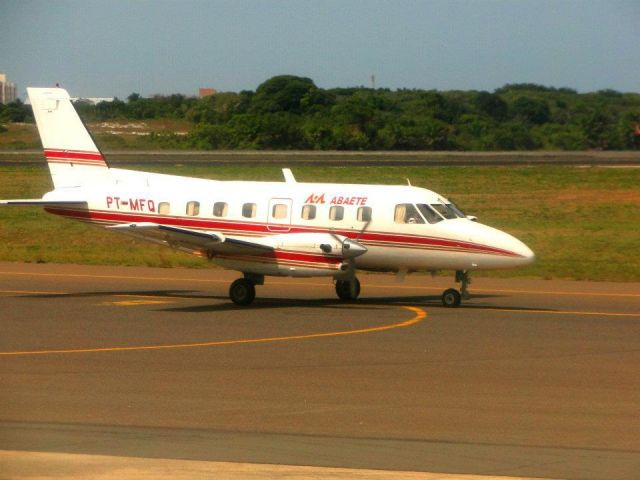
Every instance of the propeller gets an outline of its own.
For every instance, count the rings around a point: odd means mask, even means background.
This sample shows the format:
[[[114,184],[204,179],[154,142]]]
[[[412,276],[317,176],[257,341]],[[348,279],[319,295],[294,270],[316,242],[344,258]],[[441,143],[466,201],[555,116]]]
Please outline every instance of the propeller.
[[[366,222],[363,227],[360,231],[356,237],[356,241],[359,241],[362,236],[366,230],[369,226],[371,222],[371,218],[369,218]]]
[[[337,235],[333,230],[328,233],[341,245],[342,256],[346,261],[346,275],[350,278],[355,277],[355,271],[356,267],[355,258],[366,253],[368,251],[367,247],[360,243],[359,241],[365,231],[371,223],[371,219],[366,221],[363,227],[356,236],[355,239],[351,239],[345,236]],[[325,249],[321,246],[322,249],[327,253]]]

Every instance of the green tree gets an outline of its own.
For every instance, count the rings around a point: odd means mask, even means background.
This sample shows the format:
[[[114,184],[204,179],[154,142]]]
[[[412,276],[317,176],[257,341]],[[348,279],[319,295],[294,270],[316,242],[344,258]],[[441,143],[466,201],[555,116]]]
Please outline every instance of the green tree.
[[[257,89],[255,95],[251,100],[250,111],[254,113],[270,113],[283,111],[285,112],[298,113],[302,112],[303,108],[302,102],[305,97],[309,98],[309,93],[317,88],[311,79],[305,77],[301,77],[290,75],[280,75],[272,78],[262,83]]]
[[[32,111],[30,106],[24,104],[19,98],[17,100],[6,105],[0,105],[2,108],[0,111],[0,122],[22,122],[33,121]]]
[[[514,116],[521,118],[528,122],[535,124],[543,124],[548,122],[550,118],[550,110],[546,101],[525,96],[521,96],[514,103],[512,109]]]
[[[483,91],[478,93],[475,99],[475,103],[479,111],[498,121],[506,119],[508,112],[508,104],[498,95]]]

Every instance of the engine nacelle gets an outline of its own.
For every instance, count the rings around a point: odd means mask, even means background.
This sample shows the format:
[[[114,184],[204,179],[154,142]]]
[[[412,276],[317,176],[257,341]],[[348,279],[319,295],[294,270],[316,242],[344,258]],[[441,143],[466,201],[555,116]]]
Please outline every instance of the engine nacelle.
[[[341,235],[325,233],[288,233],[260,239],[259,243],[275,248],[273,252],[267,252],[244,259],[240,257],[226,258],[222,256],[216,256],[212,260],[225,268],[263,275],[301,277],[324,276],[334,276],[344,274],[352,265],[352,259],[367,252],[367,248],[358,242]]]
[[[358,242],[341,235],[325,233],[287,233],[264,239],[264,243],[279,250],[295,251],[300,253],[321,254],[328,256],[344,259],[351,259],[359,256],[367,252],[367,248]]]

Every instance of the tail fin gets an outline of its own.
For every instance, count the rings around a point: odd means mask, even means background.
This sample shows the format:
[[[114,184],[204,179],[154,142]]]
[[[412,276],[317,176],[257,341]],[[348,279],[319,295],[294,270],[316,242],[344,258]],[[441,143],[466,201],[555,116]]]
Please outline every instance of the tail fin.
[[[89,132],[72,105],[68,92],[60,88],[27,88],[28,94],[54,185],[56,189],[60,188],[82,186],[90,183],[101,182],[109,177],[109,169],[104,157],[96,145]]]

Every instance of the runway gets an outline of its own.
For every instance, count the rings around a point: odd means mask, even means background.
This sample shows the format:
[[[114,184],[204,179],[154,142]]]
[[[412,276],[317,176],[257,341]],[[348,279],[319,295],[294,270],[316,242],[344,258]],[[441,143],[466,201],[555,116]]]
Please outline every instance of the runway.
[[[520,280],[474,279],[471,299],[458,309],[441,308],[438,295],[454,283],[448,278],[415,275],[399,283],[390,275],[361,275],[362,297],[356,304],[340,304],[328,279],[267,279],[251,308],[237,308],[227,298],[227,288],[237,273],[209,269],[195,270],[14,264],[0,263],[0,405],[0,450],[321,467],[576,479],[636,479],[640,470],[640,284]]]

